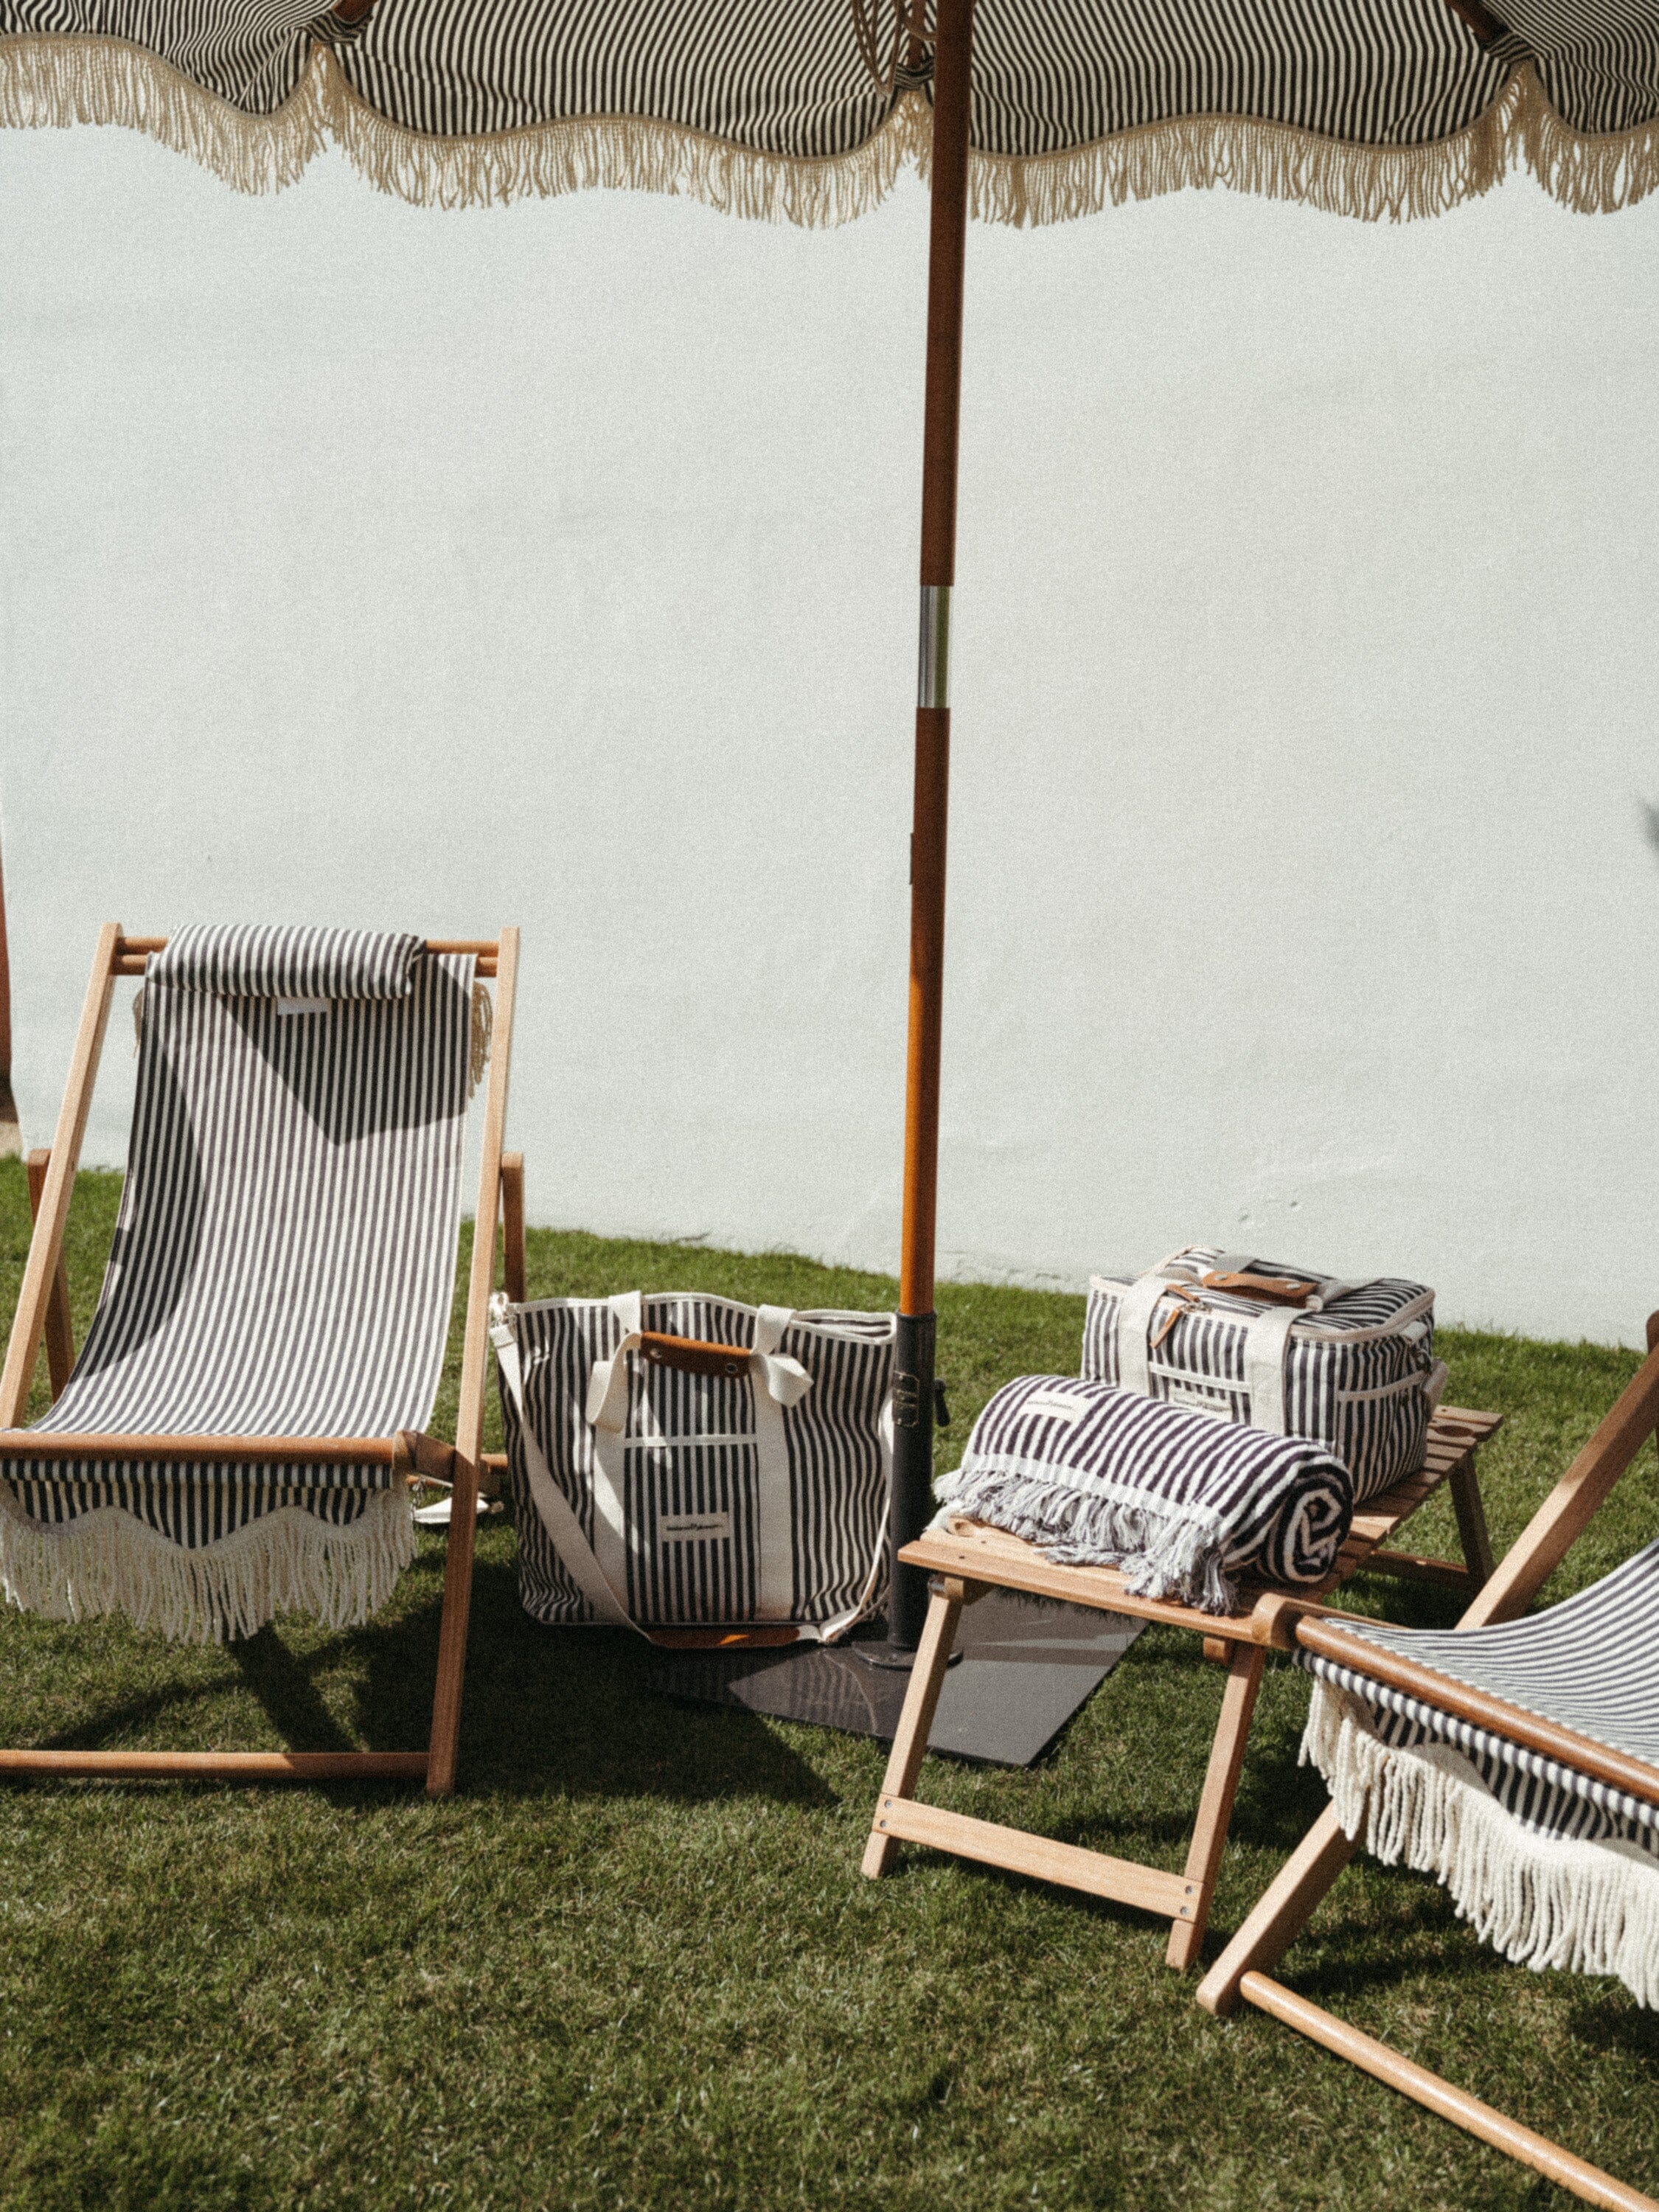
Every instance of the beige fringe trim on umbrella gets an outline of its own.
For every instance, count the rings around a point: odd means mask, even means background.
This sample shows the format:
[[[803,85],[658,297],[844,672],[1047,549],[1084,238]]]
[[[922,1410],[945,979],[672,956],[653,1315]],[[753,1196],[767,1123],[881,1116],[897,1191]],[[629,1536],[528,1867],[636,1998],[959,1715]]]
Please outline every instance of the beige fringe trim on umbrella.
[[[1516,1964],[1618,1977],[1643,2007],[1659,2007],[1659,1865],[1633,1844],[1556,1838],[1527,1829],[1498,1802],[1469,1761],[1449,1745],[1389,1747],[1376,1736],[1363,1700],[1328,1683],[1316,1680],[1301,1753],[1323,1776],[1340,1826],[1385,1864],[1404,1863],[1439,1881],[1480,1938]]]
[[[41,33],[0,40],[0,128],[58,128],[78,125],[115,125],[140,131],[190,158],[234,188],[252,194],[276,191],[297,182],[310,161],[327,146],[322,70],[313,65],[298,92],[271,118],[246,117],[143,48],[116,40]]]
[[[1024,227],[1045,225],[1185,190],[1219,186],[1252,197],[1287,201],[1365,221],[1403,221],[1436,215],[1481,196],[1501,180],[1518,152],[1516,121],[1540,95],[1529,70],[1511,79],[1497,104],[1460,134],[1419,148],[1359,146],[1272,122],[1207,115],[1147,125],[1064,153],[1024,159],[975,154],[972,175],[972,210],[981,219]]]
[[[1126,132],[1063,154],[1021,159],[975,154],[972,171],[972,209],[980,219],[1022,226],[1051,223],[1182,190],[1219,186],[1257,198],[1291,202],[1359,220],[1405,221],[1438,215],[1484,195],[1515,170],[1527,168],[1557,202],[1574,212],[1607,213],[1638,203],[1659,184],[1659,122],[1606,137],[1580,135],[1555,115],[1530,65],[1518,70],[1493,107],[1458,134],[1420,148],[1353,145],[1274,123],[1216,116],[1178,119]]]
[[[854,154],[816,161],[753,151],[679,125],[618,116],[566,120],[495,136],[448,140],[422,136],[378,115],[350,91],[331,51],[319,45],[299,90],[270,118],[246,118],[143,49],[112,40],[42,33],[0,40],[0,128],[112,123],[143,131],[250,194],[283,189],[331,143],[380,190],[420,205],[459,209],[602,186],[690,197],[725,213],[827,228],[855,218],[886,198],[905,166],[928,173],[932,114],[921,94],[906,94],[877,136]],[[1638,203],[1659,183],[1659,122],[1607,137],[1581,136],[1554,114],[1531,67],[1522,68],[1492,110],[1455,136],[1419,148],[1361,147],[1267,121],[1209,115],[1152,125],[1060,154],[1020,158],[975,153],[971,170],[972,212],[982,220],[1019,225],[1047,224],[1185,189],[1217,186],[1366,220],[1406,220],[1439,213],[1487,192],[1513,168],[1527,167],[1555,200],[1576,212],[1606,213]]]
[[[39,1523],[23,1514],[9,1485],[0,1481],[0,1591],[10,1604],[52,1620],[74,1621],[118,1613],[173,1641],[210,1643],[252,1635],[279,1613],[308,1613],[331,1631],[360,1625],[389,1600],[400,1573],[412,1562],[416,1547],[410,1504],[402,1487],[369,1492],[363,1512],[349,1526],[335,1527],[296,1507],[278,1508],[216,1543],[193,1551],[177,1545],[118,1507],[100,1507],[60,1526]]]
[[[452,209],[556,196],[594,186],[688,196],[724,213],[830,228],[866,213],[889,196],[902,168],[917,164],[930,131],[930,112],[920,94],[906,95],[876,138],[852,155],[822,161],[758,153],[681,126],[625,117],[580,118],[476,138],[438,139],[410,131],[377,113],[351,92],[329,49],[318,46],[300,88],[270,118],[246,118],[156,57],[125,43],[81,37],[33,35],[0,40],[0,129],[109,123],[138,130],[195,161],[234,189],[252,194],[280,190],[297,181],[310,161],[332,143],[376,188],[418,205]]]

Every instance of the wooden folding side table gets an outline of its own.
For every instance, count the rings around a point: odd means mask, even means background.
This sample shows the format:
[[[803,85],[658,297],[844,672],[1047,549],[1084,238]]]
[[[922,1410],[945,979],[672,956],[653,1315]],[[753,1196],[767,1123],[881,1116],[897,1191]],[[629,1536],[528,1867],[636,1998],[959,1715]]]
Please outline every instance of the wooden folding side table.
[[[1291,1592],[1256,1583],[1242,1588],[1237,1611],[1219,1617],[1188,1605],[1133,1596],[1118,1569],[1055,1565],[1028,1541],[981,1524],[925,1534],[899,1553],[902,1562],[929,1571],[933,1595],[907,1698],[864,1856],[863,1872],[873,1879],[887,1872],[900,1840],[924,1844],[1162,1914],[1172,1922],[1166,1960],[1180,1971],[1194,1963],[1205,1931],[1267,1651],[1290,1644],[1279,1617],[1288,1597],[1318,1601],[1361,1570],[1435,1583],[1473,1595],[1492,1572],[1492,1562],[1475,1468],[1475,1451],[1502,1425],[1499,1414],[1442,1407],[1431,1419],[1424,1467],[1358,1510],[1333,1571],[1322,1584]],[[1186,1628],[1202,1638],[1206,1654],[1228,1668],[1221,1710],[1185,1869],[1179,1875],[926,1805],[914,1793],[962,1608],[994,1588],[1011,1589]],[[1443,1484],[1450,1491],[1464,1556],[1463,1565],[1385,1547],[1389,1540]]]

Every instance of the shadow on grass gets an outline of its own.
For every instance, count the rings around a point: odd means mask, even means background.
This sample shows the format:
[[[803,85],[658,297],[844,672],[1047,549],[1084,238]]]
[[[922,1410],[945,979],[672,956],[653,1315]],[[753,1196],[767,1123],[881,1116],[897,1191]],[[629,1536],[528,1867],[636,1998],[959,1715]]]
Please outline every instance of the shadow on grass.
[[[543,1629],[521,1611],[512,1560],[479,1559],[475,1567],[458,1789],[460,1796],[659,1797],[690,1804],[738,1796],[824,1808],[836,1796],[761,1718],[737,1709],[673,1707],[648,1691],[649,1646],[617,1630]],[[246,1690],[284,1748],[300,1751],[421,1749],[428,1739],[441,1606],[442,1547],[427,1546],[406,1580],[403,1607],[360,1628],[295,1646],[273,1626],[225,1648],[230,1667],[216,1684],[185,1677],[114,1703],[44,1740],[44,1749],[135,1747],[159,1723],[228,1690]],[[354,1711],[349,1729],[325,1699],[319,1684],[337,1674],[349,1678]],[[408,1785],[348,1782],[328,1786],[342,1801]]]
[[[650,1796],[696,1803],[724,1797],[763,1796],[778,1802],[827,1808],[836,1795],[763,1718],[737,1707],[691,1706],[657,1696],[648,1686],[654,1647],[620,1629],[546,1628],[531,1620],[520,1606],[514,1564],[481,1562],[475,1577],[459,1788],[469,1795]]]
[[[258,1704],[273,1731],[292,1749],[349,1752],[357,1747],[330,1711],[313,1683],[311,1666],[283,1644],[273,1624],[268,1624],[252,1636],[227,1647],[244,1684]]]
[[[1468,1988],[1473,1982],[1524,1972],[1477,1940],[1458,1918],[1447,1894],[1430,1875],[1397,1866],[1386,1870],[1389,1889],[1385,1909],[1352,1893],[1336,1927],[1301,1940],[1307,1946],[1304,1961],[1294,1945],[1284,1962],[1291,1971],[1274,1970],[1303,1996],[1340,2008],[1341,2001],[1395,1990],[1413,1982],[1444,1980],[1449,1987]]]
[[[1586,2046],[1605,2053],[1623,2055],[1652,2064],[1659,2063],[1659,2016],[1637,2009],[1634,1998],[1620,1984],[1608,1980],[1592,1984],[1596,1995],[1575,2000],[1568,2011],[1568,2027],[1574,2039]]]
[[[35,1748],[72,1751],[168,1748],[166,1745],[141,1743],[137,1736],[171,1712],[200,1705],[204,1687],[199,1681],[183,1680],[106,1709],[79,1724],[49,1735]],[[332,1719],[304,1678],[304,1668],[284,1650],[270,1631],[263,1631],[279,1656],[275,1666],[267,1662],[263,1673],[294,1674],[301,1686],[279,1700],[251,1680],[249,1684],[287,1749],[351,1751],[358,1747]],[[232,1650],[248,1680],[251,1672],[234,1646]],[[303,1708],[306,1723],[295,1727],[293,1717]],[[180,1749],[198,1748],[187,1742]]]
[[[1317,1938],[1300,1936],[1281,1960],[1262,1970],[1301,1996],[1346,2020],[1352,2002],[1399,1990],[1412,1983],[1443,1978],[1448,1992],[1467,1993],[1474,1982],[1525,1971],[1473,1941],[1460,1949],[1455,1966],[1447,1961],[1443,1950],[1447,1936],[1464,1932],[1449,1921],[1443,1892],[1425,1875],[1425,1890],[1383,1928],[1364,1924],[1359,1907],[1330,1955],[1316,1957]],[[1198,1972],[1207,1972],[1237,1931],[1236,1928],[1213,1923],[1206,1933]],[[1646,2054],[1653,2045],[1632,2045]]]
[[[1363,1570],[1326,1601],[1340,1607],[1374,1613],[1398,1626],[1440,1631],[1454,1629],[1475,1594],[1379,1573],[1368,1573]],[[1402,1528],[1394,1540],[1409,1548],[1413,1538]]]

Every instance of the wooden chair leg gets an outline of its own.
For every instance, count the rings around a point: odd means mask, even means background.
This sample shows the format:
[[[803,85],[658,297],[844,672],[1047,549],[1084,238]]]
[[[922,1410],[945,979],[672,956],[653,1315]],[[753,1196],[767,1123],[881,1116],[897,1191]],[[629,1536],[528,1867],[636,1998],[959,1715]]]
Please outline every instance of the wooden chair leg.
[[[454,1458],[433,1718],[427,1772],[427,1795],[436,1798],[453,1791],[457,1763],[476,1531],[477,1487],[477,1470],[458,1454]]]
[[[458,1751],[480,1480],[488,1356],[488,1311],[494,1277],[495,1224],[501,1212],[502,1151],[516,990],[520,933],[509,927],[498,935],[493,1046],[487,1093],[457,1421],[442,1612],[427,1783],[428,1796],[447,1796],[453,1789]]]
[[[522,1304],[526,1297],[526,1273],[524,1170],[522,1153],[503,1153],[501,1164],[504,1255],[504,1285],[507,1297],[515,1304]]]
[[[925,1753],[940,1690],[952,1650],[964,1595],[935,1590],[932,1599],[873,1820],[878,1820],[883,1800],[911,1797]],[[898,1839],[878,1832],[873,1827],[864,1852],[861,1871],[869,1879],[879,1878],[888,1869]]]
[[[1543,2175],[1563,2189],[1609,2212],[1659,2212],[1654,2201],[1411,2061],[1389,2045],[1358,2031],[1261,1972],[1244,1975],[1240,1993],[1244,1999],[1391,2087]]]
[[[1492,1576],[1494,1565],[1474,1455],[1471,1451],[1462,1458],[1448,1478],[1448,1485],[1456,1517],[1461,1545],[1474,1587],[1479,1589]]]
[[[1266,1662],[1265,1646],[1238,1644],[1232,1648],[1219,1721],[1212,1743],[1203,1791],[1185,1869],[1188,1881],[1197,1887],[1191,1917],[1173,1922],[1166,1953],[1166,1964],[1184,1972],[1195,1959],[1202,1942],[1225,1844],[1243,1756]]]
[[[1236,2007],[1246,1973],[1270,1972],[1294,1941],[1357,1850],[1358,1842],[1346,1836],[1328,1805],[1201,1983],[1195,1995],[1199,2004],[1211,2013],[1224,2016]]]
[[[46,1313],[45,1332],[51,1399],[54,1403],[67,1383],[74,1364],[75,1354],[66,1265],[60,1249],[52,1281]],[[32,1220],[38,1220],[52,1154],[49,1147],[29,1152],[26,1164]]]
[[[0,1430],[23,1427],[38,1355],[55,1288],[79,1153],[89,1109],[119,958],[122,932],[119,923],[108,923],[100,929],[45,1181],[39,1201],[39,1216],[17,1299],[0,1380]]]

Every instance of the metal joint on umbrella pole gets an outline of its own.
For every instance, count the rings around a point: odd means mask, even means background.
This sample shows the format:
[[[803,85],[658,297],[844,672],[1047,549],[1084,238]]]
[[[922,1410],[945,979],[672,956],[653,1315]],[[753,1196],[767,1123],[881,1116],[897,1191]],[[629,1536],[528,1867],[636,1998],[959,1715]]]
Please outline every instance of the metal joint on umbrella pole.
[[[918,678],[918,707],[924,708],[947,708],[949,705],[949,668],[951,586],[924,585],[921,587]]]
[[[890,1643],[902,1649],[914,1650],[919,1643],[929,1604],[925,1572],[897,1564],[897,1553],[924,1531],[933,1514],[933,1434],[935,1407],[936,1319],[933,1314],[913,1315],[901,1311],[896,1321],[892,1383],[893,1454],[890,1510]]]

